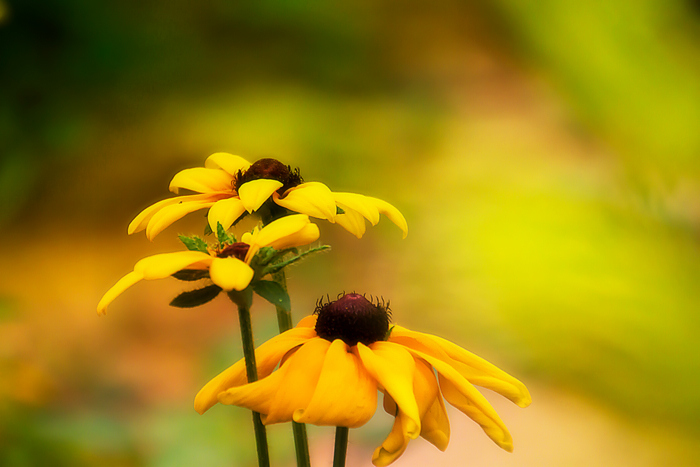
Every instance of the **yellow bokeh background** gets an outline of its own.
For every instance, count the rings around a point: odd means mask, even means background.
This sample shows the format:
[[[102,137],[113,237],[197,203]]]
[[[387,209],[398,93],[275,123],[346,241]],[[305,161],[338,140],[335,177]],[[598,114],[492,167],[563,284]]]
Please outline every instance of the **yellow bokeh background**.
[[[207,155],[221,150],[249,158],[274,157],[299,169],[306,181],[322,181],[334,190],[367,194],[387,200],[402,211],[410,224],[407,239],[385,218],[359,241],[340,227],[319,221],[323,241],[333,248],[287,270],[295,321],[312,312],[318,297],[352,290],[390,299],[394,320],[412,329],[439,334],[484,357],[524,381],[532,391],[533,405],[523,410],[484,390],[514,435],[515,452],[502,452],[464,415],[451,410],[452,440],[445,454],[416,439],[395,465],[540,466],[697,465],[694,449],[700,439],[700,355],[696,337],[700,331],[700,10],[695,2],[648,0],[561,2],[549,0],[335,2],[163,2],[106,4],[81,0],[0,0],[0,465],[132,466],[255,465],[255,450],[248,411],[218,405],[201,417],[192,407],[194,395],[210,378],[242,356],[235,309],[222,296],[197,309],[171,309],[169,301],[188,286],[173,279],[137,284],[112,304],[105,318],[95,315],[98,299],[142,257],[181,248],[175,234],[202,234],[204,212],[189,215],[149,242],[142,233],[127,237],[126,226],[143,207],[168,196],[168,181],[178,170],[202,165]],[[391,418],[380,412],[367,426],[350,431],[349,466],[369,466],[372,452],[390,430]],[[283,425],[269,428],[273,465],[295,465],[290,429]],[[310,427],[313,466],[331,464],[333,429]],[[257,299],[253,312],[257,343],[275,335],[274,309]]]

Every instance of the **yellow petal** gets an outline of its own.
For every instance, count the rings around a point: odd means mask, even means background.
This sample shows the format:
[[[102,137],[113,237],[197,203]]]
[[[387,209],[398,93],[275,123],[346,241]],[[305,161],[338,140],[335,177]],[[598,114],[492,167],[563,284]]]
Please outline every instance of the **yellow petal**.
[[[194,201],[198,202],[210,200],[210,194],[199,194],[197,195],[190,195],[175,197],[163,200],[160,201],[146,208],[137,215],[128,227],[128,235],[145,229],[153,215],[165,207],[183,202],[187,202]]]
[[[269,411],[272,400],[277,393],[282,392],[286,389],[283,380],[286,372],[283,368],[258,381],[240,386],[231,388],[218,394],[218,401],[223,404],[228,405],[234,405],[246,408],[259,413],[264,416]]]
[[[311,223],[307,215],[300,214],[283,217],[272,222],[263,228],[254,230],[252,234],[248,235],[244,234],[241,240],[251,246],[246,256],[246,263],[250,260],[261,247],[271,246],[276,249],[280,249],[307,244],[317,240],[319,235],[318,227]]]
[[[225,230],[231,227],[236,220],[246,211],[240,199],[233,197],[232,198],[222,199],[213,204],[208,213],[208,222],[210,227],[213,232],[217,232],[217,223],[220,223]]]
[[[118,296],[128,288],[137,282],[143,279],[143,274],[133,271],[123,277],[111,288],[106,292],[98,304],[97,309],[98,314],[105,314],[107,306]]]
[[[143,278],[147,280],[161,279],[169,276],[183,269],[190,267],[195,267],[198,269],[206,268],[211,262],[213,258],[208,254],[196,251],[181,251],[178,252],[159,254],[144,258],[135,264],[134,271],[142,274]]]
[[[380,217],[380,213],[375,203],[370,200],[368,200],[366,196],[354,193],[334,192],[333,195],[336,202],[343,210],[351,209],[359,213],[368,220],[369,220],[372,225],[376,225],[379,221]]]
[[[319,182],[309,182],[297,186],[287,190],[283,196],[273,195],[274,201],[279,205],[293,211],[313,217],[325,219],[335,223],[335,218],[337,209],[333,194],[327,186]]]
[[[379,341],[372,344],[368,347],[361,343],[352,348],[361,359],[363,364],[369,373],[377,382],[394,400],[400,409],[408,418],[403,427],[407,430],[404,434],[414,440],[420,434],[420,415],[413,389],[413,381],[415,369],[415,362],[413,357],[401,346],[388,342]]]
[[[471,383],[494,391],[504,396],[521,407],[527,407],[531,402],[531,396],[523,383],[487,361],[462,348],[451,342],[437,336],[411,331],[400,326],[395,326],[390,339],[412,348],[423,351],[441,359],[452,366]]]
[[[402,455],[406,448],[410,439],[405,433],[407,429],[406,425],[410,423],[410,419],[403,413],[399,413],[396,417],[391,431],[380,447],[374,451],[372,459],[373,464],[379,467],[383,467],[392,463]]]
[[[343,214],[336,215],[336,223],[340,225],[359,239],[363,236],[366,230],[365,220],[364,217],[357,212],[346,207]]]
[[[294,328],[270,339],[258,347],[255,352],[257,370],[259,379],[264,378],[271,374],[282,358],[292,349],[317,336],[313,329],[305,328]],[[194,406],[196,411],[202,414],[218,402],[218,395],[223,391],[246,384],[247,380],[245,365],[246,360],[242,359],[218,375],[210,381],[200,390],[195,399]]]
[[[257,210],[274,192],[283,186],[283,183],[276,180],[266,179],[257,179],[245,183],[241,185],[238,191],[238,195],[247,211],[251,213]]]
[[[452,366],[441,359],[407,345],[405,348],[416,357],[421,358],[434,367],[438,374],[443,395],[447,401],[478,423],[489,437],[501,447],[509,451],[512,450],[512,438],[505,425],[491,405],[477,389]]]
[[[242,157],[223,152],[217,152],[208,157],[205,162],[205,168],[222,169],[232,176],[235,176],[239,170],[246,170],[250,165],[250,163]]]
[[[402,230],[403,234],[403,238],[406,238],[408,232],[408,228],[407,223],[404,217],[399,210],[392,205],[387,202],[377,198],[370,197],[366,197],[369,202],[376,206],[380,213],[385,215],[396,225]]]
[[[188,214],[192,212],[210,207],[217,201],[217,197],[211,197],[210,199],[203,201],[184,200],[180,203],[167,206],[154,213],[147,225],[146,230],[146,236],[151,240],[159,233],[176,221]]]
[[[318,315],[310,315],[301,319],[297,325],[296,328],[307,327],[305,328],[310,328],[314,329],[315,328],[318,317]]]
[[[266,245],[275,249],[280,250],[288,248],[306,245],[315,241],[319,238],[320,234],[318,226],[312,223],[311,222],[298,231],[285,237],[282,237]]]
[[[467,377],[465,368],[465,376],[474,384],[491,389],[506,397],[521,407],[527,407],[532,401],[531,396],[526,386],[520,381],[484,359],[475,355],[447,340],[436,336],[430,336],[451,358],[475,370]]]
[[[325,357],[331,343],[324,339],[318,337],[308,341],[297,350],[295,354],[281,366],[278,372],[284,371],[282,389],[276,393],[262,422],[268,424],[292,421],[294,412],[307,407],[315,391]]]
[[[229,257],[225,258],[214,258],[210,267],[210,274],[211,280],[225,291],[236,290],[240,291],[246,288],[250,283],[254,275],[253,269],[246,263],[234,257]]]
[[[340,426],[354,428],[364,425],[373,415],[376,409],[377,397],[377,383],[367,372],[356,355],[348,352],[348,345],[338,338],[330,346],[326,354],[318,382],[310,402],[305,408],[296,410],[293,415],[294,421],[301,423],[309,423],[322,426]]]
[[[449,443],[450,437],[450,426],[444,403],[442,396],[438,393],[436,398],[432,405],[423,417],[421,421],[422,423],[421,436],[442,451],[445,451]]]
[[[512,437],[503,422],[492,407],[482,396],[480,397],[472,393],[468,385],[470,383],[465,384],[457,379],[452,379],[446,376],[442,373],[439,373],[440,386],[445,400],[454,406],[481,426],[485,433],[499,446],[507,451],[512,452],[513,448],[513,442]]]
[[[395,461],[404,451],[410,438],[407,433],[410,422],[410,418],[397,406],[392,397],[385,395],[384,403],[385,409],[390,413],[395,413],[396,417],[392,430],[380,447],[375,450],[372,462],[379,466],[385,466]],[[434,426],[424,427],[423,420],[440,396],[436,379],[432,367],[421,360],[416,360],[413,382],[413,389],[421,422],[421,435],[428,433],[433,434]],[[429,423],[434,422],[429,417]],[[398,407],[398,413],[395,412]]]
[[[200,193],[225,192],[232,192],[233,188],[232,184],[233,180],[232,176],[223,170],[197,167],[183,170],[177,173],[170,182],[169,190],[175,193],[181,188]]]

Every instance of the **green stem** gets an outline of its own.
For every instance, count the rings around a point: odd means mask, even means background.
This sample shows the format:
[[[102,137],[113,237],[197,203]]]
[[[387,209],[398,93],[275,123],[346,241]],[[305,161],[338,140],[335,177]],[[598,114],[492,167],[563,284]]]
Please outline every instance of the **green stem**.
[[[310,458],[307,433],[305,425],[293,421],[292,426],[295,445],[297,464],[298,467],[310,467]],[[276,307],[279,331],[281,333],[285,332],[293,327],[291,312],[280,307]],[[286,276],[283,269],[273,274],[273,280],[277,282],[287,291],[286,280]]]
[[[345,427],[336,427],[335,442],[334,452],[333,467],[344,467],[345,465],[347,450],[349,432],[349,428]]]
[[[246,371],[248,383],[254,382],[258,379],[251,319],[249,305],[240,301],[237,302],[238,308],[242,342],[246,367]],[[269,459],[268,446],[265,426],[262,423],[261,418],[259,413],[253,411],[253,420],[259,467],[269,467],[270,463]]]

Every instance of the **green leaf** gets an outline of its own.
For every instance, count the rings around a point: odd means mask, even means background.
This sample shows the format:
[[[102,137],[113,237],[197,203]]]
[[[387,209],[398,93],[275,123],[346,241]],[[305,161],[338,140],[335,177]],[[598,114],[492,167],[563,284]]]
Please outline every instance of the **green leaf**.
[[[210,277],[209,276],[209,270],[191,269],[183,269],[171,275],[176,279],[184,281],[194,281]]]
[[[212,284],[203,288],[194,290],[192,291],[184,292],[179,295],[170,302],[171,306],[182,308],[192,308],[206,303],[212,300],[220,293],[222,289],[216,285]]]
[[[395,327],[395,324],[388,329],[388,330],[386,335],[384,339],[385,341],[388,340],[392,332]]]
[[[336,207],[336,215],[345,214],[345,211],[341,208],[337,206]]]
[[[204,236],[213,234],[213,232],[209,224],[207,223],[204,230]]]
[[[272,281],[261,280],[255,282],[253,285],[253,290],[260,296],[277,307],[281,308],[285,311],[289,312],[291,309],[291,303],[290,298],[287,292],[279,283]]]
[[[186,246],[188,250],[195,251],[199,251],[204,253],[208,253],[208,246],[206,242],[197,236],[189,237],[183,235],[179,235],[178,237],[182,243]]]

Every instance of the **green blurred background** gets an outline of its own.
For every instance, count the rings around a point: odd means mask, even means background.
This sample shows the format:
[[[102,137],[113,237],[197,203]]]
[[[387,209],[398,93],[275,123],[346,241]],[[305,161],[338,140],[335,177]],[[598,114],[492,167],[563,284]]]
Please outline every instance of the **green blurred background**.
[[[323,240],[334,248],[288,271],[295,321],[312,311],[318,296],[354,290],[391,299],[395,321],[421,331],[438,333],[483,356],[525,381],[532,391],[534,404],[525,411],[487,393],[516,438],[514,454],[502,452],[461,414],[452,412],[453,441],[444,455],[422,440],[413,441],[396,465],[611,466],[699,465],[695,448],[700,440],[700,313],[700,6],[697,1],[631,0],[576,2],[546,0],[287,2],[172,1],[0,0],[0,466],[248,466],[255,463],[249,412],[219,405],[201,417],[191,408],[194,395],[205,382],[241,356],[236,315],[223,297],[192,311],[167,306],[183,284],[166,280],[135,285],[112,305],[106,318],[97,318],[94,308],[101,295],[141,257],[178,248],[174,233],[200,233],[203,217],[191,214],[149,243],[143,234],[126,236],[126,225],[144,207],[167,196],[168,179],[182,168],[200,166],[212,152],[225,151],[253,159],[272,156],[301,169],[304,179],[323,181],[333,189],[378,196],[401,208],[411,227],[406,241],[386,218],[359,241],[337,226],[321,224]],[[364,466],[391,426],[391,419],[380,413],[367,426],[352,431],[348,465]],[[293,465],[293,449],[288,426],[270,428],[273,465]],[[311,428],[313,465],[330,464],[332,429]],[[275,334],[272,309],[256,301],[254,318],[258,343]]]

